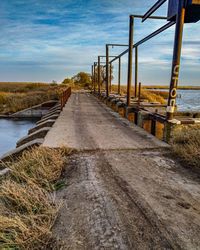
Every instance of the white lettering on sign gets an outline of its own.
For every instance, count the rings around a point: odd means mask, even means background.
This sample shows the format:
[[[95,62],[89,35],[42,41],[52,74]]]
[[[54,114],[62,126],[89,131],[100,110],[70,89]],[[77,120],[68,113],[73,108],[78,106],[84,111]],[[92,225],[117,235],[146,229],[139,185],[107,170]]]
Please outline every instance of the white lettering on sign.
[[[176,103],[177,89],[178,81],[178,77],[179,73],[180,65],[174,65],[173,72],[172,81],[172,85],[173,87],[170,92],[170,100],[169,105],[167,109],[168,112],[173,113],[175,108]]]

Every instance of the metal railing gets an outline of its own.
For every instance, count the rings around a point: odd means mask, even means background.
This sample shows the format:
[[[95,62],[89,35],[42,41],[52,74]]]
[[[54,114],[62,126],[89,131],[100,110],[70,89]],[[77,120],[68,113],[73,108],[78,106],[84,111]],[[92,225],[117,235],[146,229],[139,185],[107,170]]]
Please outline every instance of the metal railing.
[[[133,57],[133,49],[135,49],[135,97],[138,97],[138,50],[141,45],[156,36],[174,25],[175,25],[175,30],[174,45],[172,65],[171,74],[171,78],[169,88],[169,94],[168,103],[166,111],[166,117],[168,121],[173,119],[176,103],[178,80],[179,80],[180,62],[182,42],[182,37],[186,14],[185,0],[178,0],[178,10],[176,16],[175,21],[168,21],[166,24],[144,38],[137,42],[134,42],[134,18],[140,18],[143,22],[148,19],[166,20],[167,22],[168,18],[167,17],[159,16],[152,16],[152,14],[164,4],[168,0],[159,0],[143,15],[130,15],[129,24],[129,41],[128,48],[120,54],[116,56],[111,60],[109,60],[110,56],[109,51],[109,46],[119,46],[124,47],[128,45],[122,44],[106,44],[106,63],[104,67],[106,67],[106,95],[108,98],[110,93],[111,88],[110,75],[109,67],[114,61],[119,60],[118,74],[118,93],[120,94],[121,68],[121,57],[128,53],[128,61],[127,94],[127,98],[126,105],[130,107],[131,101],[131,89],[132,79]],[[98,71],[97,78],[93,85],[98,84],[98,92],[100,95],[100,71]],[[100,56],[98,62],[99,62],[96,66],[100,69]]]
[[[71,87],[68,87],[67,89],[62,92],[60,96],[61,109],[62,111],[64,107],[68,100],[71,95]]]

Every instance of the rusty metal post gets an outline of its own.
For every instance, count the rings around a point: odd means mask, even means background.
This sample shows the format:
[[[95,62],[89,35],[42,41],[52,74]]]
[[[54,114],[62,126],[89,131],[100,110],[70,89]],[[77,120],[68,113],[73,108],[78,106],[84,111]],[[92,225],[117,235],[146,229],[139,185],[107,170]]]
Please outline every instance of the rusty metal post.
[[[121,57],[119,57],[118,71],[118,93],[120,96],[121,92]]]
[[[130,17],[129,24],[129,44],[128,61],[128,70],[127,87],[127,106],[130,106],[131,98],[131,90],[132,74],[132,62],[133,46],[133,32],[134,20],[134,16],[130,16],[129,19]]]
[[[110,63],[110,67],[109,78],[109,84],[110,94],[112,91],[112,63]]]
[[[109,97],[109,45],[106,45],[106,97]]]
[[[135,47],[135,99],[137,96],[137,92],[138,78],[138,47]]]
[[[151,134],[155,136],[156,136],[156,120],[152,119],[151,122]]]
[[[138,106],[140,106],[141,98],[141,83],[140,81],[139,86],[138,99]]]
[[[92,65],[91,68],[91,76],[92,84],[92,88],[94,88],[94,65]]]
[[[173,119],[173,117],[175,109],[177,92],[177,87],[179,78],[180,64],[181,52],[182,44],[183,30],[185,17],[185,13],[184,0],[179,0],[178,9],[178,13],[176,19],[176,24],[175,35],[174,46],[173,57],[172,68],[170,86],[168,102],[167,111],[167,119],[169,120]]]
[[[96,63],[94,63],[94,93],[96,93]]]
[[[101,88],[100,90],[101,75],[100,77],[101,71],[99,70],[101,70],[100,66],[101,67],[100,63],[101,65],[100,58],[102,57],[98,56],[98,94],[100,95]]]

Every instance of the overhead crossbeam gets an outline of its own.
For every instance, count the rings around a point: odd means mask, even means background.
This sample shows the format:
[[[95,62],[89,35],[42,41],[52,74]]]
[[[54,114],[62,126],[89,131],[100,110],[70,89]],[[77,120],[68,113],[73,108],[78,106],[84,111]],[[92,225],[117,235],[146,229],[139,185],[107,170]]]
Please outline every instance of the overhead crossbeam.
[[[168,22],[168,23],[152,33],[138,42],[133,45],[133,48],[137,47],[147,41],[159,34],[161,33],[172,26],[177,22],[173,21],[172,22]],[[109,62],[112,63],[119,58],[123,56],[127,53],[128,53],[129,49],[126,50]]]
[[[161,16],[149,16],[148,19],[162,20],[167,20],[167,17]],[[143,19],[144,15],[131,15],[132,17],[139,18]]]
[[[120,47],[128,47],[128,45],[124,44],[107,44],[107,46],[111,46],[115,47],[119,46]]]
[[[108,57],[113,58],[118,57],[116,56],[110,56]],[[99,56],[102,58],[106,58],[106,56]]]
[[[142,18],[142,21],[143,23],[146,19],[150,18],[153,13],[167,1],[168,0],[158,0],[144,15]]]

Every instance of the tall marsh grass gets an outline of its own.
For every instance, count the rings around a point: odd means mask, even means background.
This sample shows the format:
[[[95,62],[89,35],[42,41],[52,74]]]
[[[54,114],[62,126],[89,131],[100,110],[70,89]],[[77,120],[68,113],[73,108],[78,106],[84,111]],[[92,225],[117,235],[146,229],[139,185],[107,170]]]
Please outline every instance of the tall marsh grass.
[[[10,174],[2,179],[0,183],[0,249],[48,249],[52,238],[51,229],[55,221],[60,205],[55,199],[52,193],[54,186],[58,181],[66,164],[66,156],[71,152],[66,149],[52,149],[41,147],[26,152],[17,160],[6,164],[11,170]]]
[[[181,161],[189,167],[192,167],[197,169],[200,170],[200,126],[195,125],[195,127],[191,125],[192,126],[179,127],[174,131],[173,136],[171,141],[173,152],[179,157]]]
[[[53,86],[48,84],[34,83],[0,83],[0,113],[3,114],[8,114],[16,112],[30,107],[41,103],[50,100],[58,100],[62,87],[58,86]]]
[[[141,94],[141,98],[144,99],[148,100],[150,102],[158,102],[162,104],[166,104],[166,99],[165,101],[166,94],[162,93],[162,94],[158,92],[158,93],[155,91],[149,91],[145,89],[142,88]],[[121,86],[121,93],[122,95],[126,95],[127,91],[127,87],[125,86]],[[117,93],[118,89],[118,86],[116,85],[112,85],[112,91],[113,93]],[[131,96],[134,96],[135,95],[135,91],[133,87],[131,89]]]

